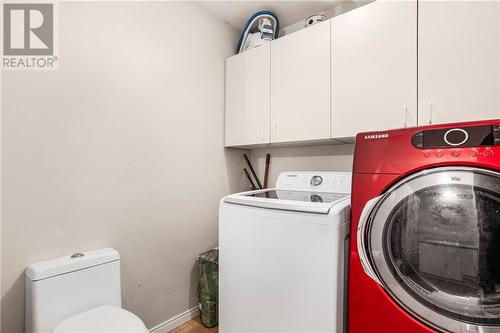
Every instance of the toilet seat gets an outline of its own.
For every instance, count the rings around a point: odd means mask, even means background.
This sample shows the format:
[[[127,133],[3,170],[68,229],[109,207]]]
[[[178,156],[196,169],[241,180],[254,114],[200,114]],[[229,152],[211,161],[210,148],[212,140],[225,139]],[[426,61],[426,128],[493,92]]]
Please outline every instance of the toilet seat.
[[[68,318],[59,323],[52,333],[130,333],[149,333],[144,324],[137,316],[130,312],[114,306],[102,306],[76,315]]]

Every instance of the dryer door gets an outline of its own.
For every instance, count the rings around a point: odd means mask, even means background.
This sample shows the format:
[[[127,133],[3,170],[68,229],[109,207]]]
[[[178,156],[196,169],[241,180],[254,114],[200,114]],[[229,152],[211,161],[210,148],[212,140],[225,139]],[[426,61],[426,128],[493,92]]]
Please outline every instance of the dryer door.
[[[361,258],[367,273],[385,288],[396,301],[409,312],[437,329],[454,332],[500,332],[500,173],[474,168],[447,167],[427,170],[414,175],[398,183],[369,208],[360,222],[361,228],[358,232]]]

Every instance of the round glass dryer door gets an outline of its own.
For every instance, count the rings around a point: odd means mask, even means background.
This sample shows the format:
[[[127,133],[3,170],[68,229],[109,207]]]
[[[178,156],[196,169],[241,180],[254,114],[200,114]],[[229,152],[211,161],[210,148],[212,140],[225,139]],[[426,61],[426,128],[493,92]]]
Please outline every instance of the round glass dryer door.
[[[443,331],[458,332],[500,332],[500,173],[474,168],[438,168],[421,172],[400,182],[381,197],[364,222],[363,250],[375,279],[388,291],[399,304],[428,324]]]

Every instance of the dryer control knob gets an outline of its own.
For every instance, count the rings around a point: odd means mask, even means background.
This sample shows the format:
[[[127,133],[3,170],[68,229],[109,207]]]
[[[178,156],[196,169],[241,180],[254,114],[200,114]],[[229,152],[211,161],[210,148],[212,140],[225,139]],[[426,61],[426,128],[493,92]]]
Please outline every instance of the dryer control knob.
[[[492,155],[493,155],[493,151],[488,149],[483,151],[483,155],[484,157],[488,157]]]

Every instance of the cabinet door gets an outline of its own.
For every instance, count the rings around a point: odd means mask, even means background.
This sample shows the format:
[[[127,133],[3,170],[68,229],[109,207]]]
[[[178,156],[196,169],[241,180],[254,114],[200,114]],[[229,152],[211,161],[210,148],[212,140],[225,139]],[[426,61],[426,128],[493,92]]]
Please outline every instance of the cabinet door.
[[[417,5],[416,1],[377,1],[347,13],[333,18],[331,23],[332,45],[332,136],[339,138],[355,136],[358,132],[390,129],[417,125]]]
[[[265,143],[270,143],[270,44],[268,43],[229,58],[226,61],[226,83],[225,146],[232,146]]]
[[[330,138],[330,21],[325,21],[278,39],[271,43],[271,119],[272,133],[271,142],[281,142],[326,139]]]
[[[494,1],[419,1],[419,42],[418,59],[419,81],[419,125],[486,119],[500,118],[500,2]]]

